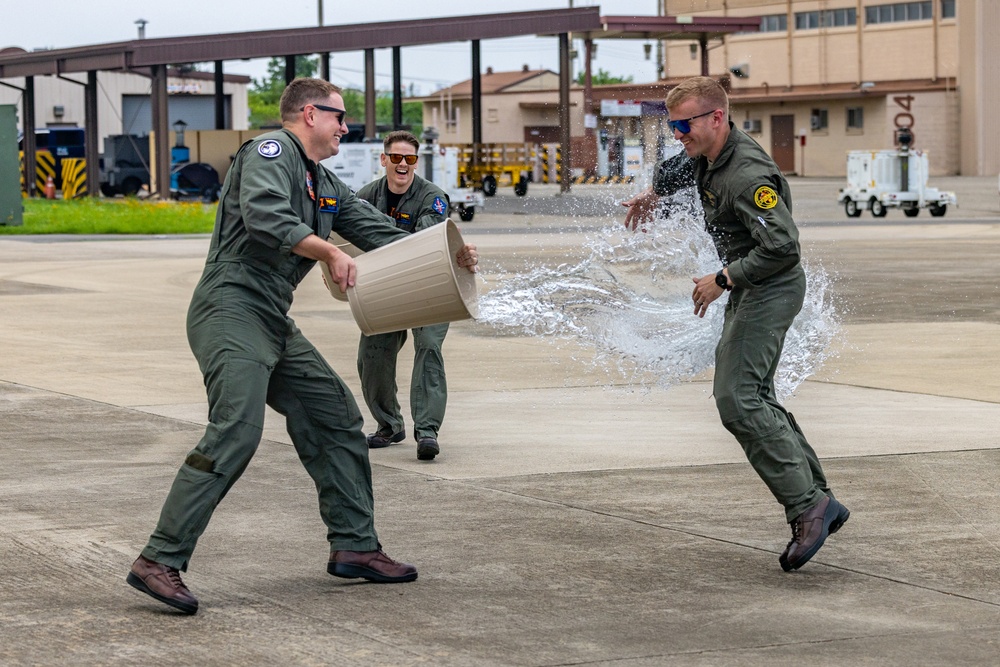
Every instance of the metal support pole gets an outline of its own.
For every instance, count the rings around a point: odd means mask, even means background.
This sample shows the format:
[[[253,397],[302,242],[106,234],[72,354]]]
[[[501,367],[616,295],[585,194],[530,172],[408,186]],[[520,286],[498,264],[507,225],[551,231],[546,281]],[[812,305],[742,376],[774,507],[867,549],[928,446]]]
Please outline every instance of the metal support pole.
[[[320,69],[320,75],[323,80],[329,81],[330,77],[330,52],[319,53]],[[323,28],[324,22],[324,18],[323,14],[324,6],[323,0],[317,0],[318,10],[318,26]]]
[[[403,120],[402,105],[401,63],[401,50],[399,46],[392,47],[393,70],[393,130],[402,129]]]
[[[87,192],[88,196],[95,197],[99,194],[99,161],[98,102],[98,74],[96,70],[87,71],[87,81],[84,92],[85,96],[84,124],[85,128],[85,151]]]
[[[701,75],[705,77],[709,77],[709,56],[707,42],[707,34],[702,33],[699,38],[699,46],[701,57]]]
[[[223,61],[217,60],[214,64],[214,101],[215,123],[215,129],[218,130],[226,129],[225,99],[224,90]]]
[[[559,73],[560,82],[559,89],[559,112],[561,137],[560,193],[566,193],[570,191],[571,156],[570,108],[570,72],[569,39],[567,33],[559,33],[559,56],[560,60]]]
[[[155,192],[162,200],[170,199],[170,173],[171,165],[169,139],[169,126],[167,84],[167,65],[155,65],[151,67],[152,75],[151,106],[153,125],[153,130],[155,134]]]
[[[366,48],[364,52],[365,58],[365,139],[373,139],[377,136],[376,115],[376,95],[375,72],[375,54],[373,48]]]
[[[472,58],[472,76],[471,80],[472,92],[472,142],[476,146],[482,143],[482,100],[481,77],[481,51],[480,40],[472,40],[471,54]],[[474,151],[479,150],[474,147]]]
[[[296,72],[296,55],[285,56],[285,82],[286,86],[292,82],[295,78]]]
[[[23,101],[23,115],[22,126],[23,130],[24,174],[26,191],[29,197],[37,196],[36,178],[37,178],[36,140],[34,80],[34,76],[26,76]]]

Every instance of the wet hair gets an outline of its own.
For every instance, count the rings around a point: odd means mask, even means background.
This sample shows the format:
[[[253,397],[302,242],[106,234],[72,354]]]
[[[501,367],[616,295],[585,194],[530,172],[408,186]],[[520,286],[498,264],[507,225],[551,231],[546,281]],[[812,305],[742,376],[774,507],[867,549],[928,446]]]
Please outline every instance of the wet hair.
[[[391,145],[398,142],[405,142],[411,145],[417,151],[419,151],[419,141],[415,135],[407,131],[401,130],[389,132],[384,138],[383,141],[384,151],[388,151]]]
[[[330,94],[341,93],[341,88],[325,80],[312,78],[297,78],[288,84],[281,96],[279,105],[282,122],[291,120],[306,104],[321,103],[329,98]]]
[[[670,90],[666,97],[666,105],[669,109],[690,99],[699,99],[708,103],[711,109],[722,109],[727,117],[729,113],[729,100],[724,88],[715,79],[700,76],[686,79]]]

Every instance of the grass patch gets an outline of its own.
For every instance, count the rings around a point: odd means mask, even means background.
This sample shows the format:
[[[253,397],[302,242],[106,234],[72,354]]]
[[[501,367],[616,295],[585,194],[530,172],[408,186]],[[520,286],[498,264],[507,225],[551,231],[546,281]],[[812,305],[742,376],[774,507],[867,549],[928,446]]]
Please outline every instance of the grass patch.
[[[24,199],[24,224],[20,226],[0,225],[0,235],[63,234],[154,234],[158,235],[211,233],[214,225],[216,205],[197,202],[157,201],[142,201],[134,198],[112,199],[83,198],[70,200]]]

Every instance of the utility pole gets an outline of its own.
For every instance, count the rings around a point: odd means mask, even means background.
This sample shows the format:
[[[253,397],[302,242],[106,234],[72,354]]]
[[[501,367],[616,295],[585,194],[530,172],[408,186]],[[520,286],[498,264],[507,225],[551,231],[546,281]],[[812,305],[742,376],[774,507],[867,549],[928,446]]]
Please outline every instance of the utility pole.
[[[329,52],[319,53],[320,67],[320,75],[323,80],[329,81],[330,75],[330,56]],[[323,14],[324,6],[324,0],[317,0],[318,12],[318,27],[324,27],[324,18]]]

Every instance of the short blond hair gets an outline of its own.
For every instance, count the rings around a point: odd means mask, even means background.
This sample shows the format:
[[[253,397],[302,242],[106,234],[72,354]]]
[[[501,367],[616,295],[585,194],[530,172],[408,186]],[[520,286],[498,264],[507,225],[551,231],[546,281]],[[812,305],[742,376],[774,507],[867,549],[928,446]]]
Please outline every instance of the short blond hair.
[[[290,121],[305,105],[324,102],[331,94],[343,92],[341,88],[325,80],[312,78],[298,78],[290,82],[281,95],[279,106],[282,122]]]
[[[699,99],[708,103],[712,109],[723,109],[727,118],[729,113],[729,99],[725,90],[719,82],[712,78],[699,76],[686,79],[669,91],[665,101],[668,108],[678,105],[690,99]]]

